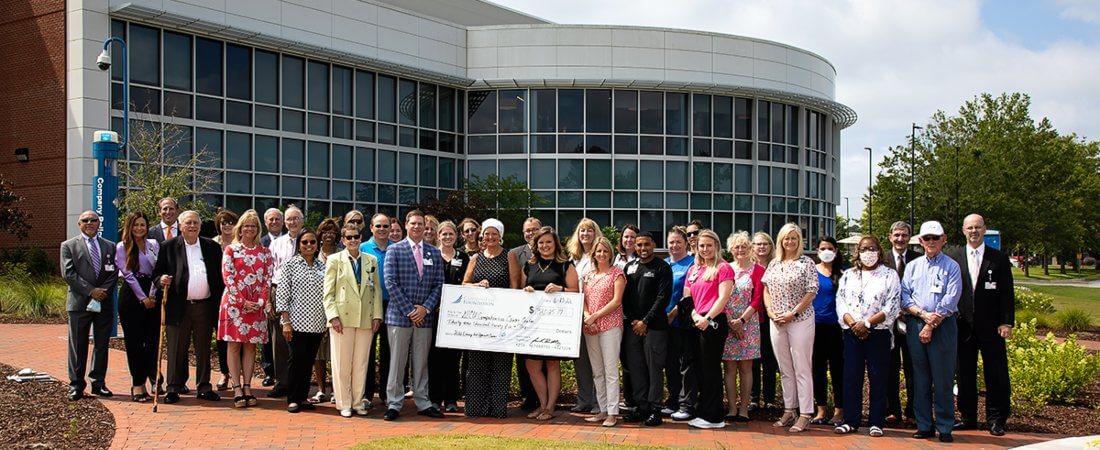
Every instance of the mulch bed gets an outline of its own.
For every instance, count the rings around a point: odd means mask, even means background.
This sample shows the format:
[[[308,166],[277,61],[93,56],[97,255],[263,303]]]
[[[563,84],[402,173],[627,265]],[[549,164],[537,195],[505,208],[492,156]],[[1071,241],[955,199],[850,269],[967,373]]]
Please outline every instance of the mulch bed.
[[[1100,380],[1094,380],[1074,402],[1065,404],[1050,404],[1044,407],[1041,412],[1032,416],[1014,416],[1009,419],[1008,426],[1009,431],[1015,431],[1037,433],[1051,433],[1074,436],[1100,435]],[[979,415],[984,411],[984,394],[979,399]]]
[[[75,402],[67,401],[67,387],[59,382],[22,382],[8,381],[6,377],[20,370],[4,364],[0,364],[0,418],[0,448],[24,449],[39,448],[108,449],[115,434],[116,425],[113,416],[98,399],[88,398]]]
[[[6,314],[0,314],[0,324],[67,324],[68,322],[66,317],[58,316],[53,316],[37,318],[33,318]]]
[[[1100,341],[1100,328],[1095,328],[1088,330],[1084,330],[1073,332],[1069,332],[1060,330],[1045,328],[1037,328],[1037,334],[1040,336],[1045,336],[1049,333],[1053,333],[1055,336],[1063,339],[1067,337],[1071,334],[1076,334],[1078,341]]]

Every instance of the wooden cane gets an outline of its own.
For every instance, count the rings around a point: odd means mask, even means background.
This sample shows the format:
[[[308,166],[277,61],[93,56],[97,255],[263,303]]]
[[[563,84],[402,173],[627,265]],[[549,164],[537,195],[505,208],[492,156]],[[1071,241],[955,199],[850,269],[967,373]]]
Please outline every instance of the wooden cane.
[[[167,297],[168,288],[162,285],[162,295],[160,313],[160,325],[158,328],[159,339],[156,360],[156,374],[154,382],[154,390],[153,413],[157,413],[159,395],[156,384],[159,383],[161,376],[161,357],[163,349],[165,337],[165,308]]]

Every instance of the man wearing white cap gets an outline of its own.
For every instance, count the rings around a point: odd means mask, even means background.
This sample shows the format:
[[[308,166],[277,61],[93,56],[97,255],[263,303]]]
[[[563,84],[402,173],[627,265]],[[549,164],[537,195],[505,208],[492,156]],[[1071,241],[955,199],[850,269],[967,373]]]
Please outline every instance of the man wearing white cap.
[[[902,280],[902,306],[907,312],[907,342],[913,362],[914,412],[918,429],[912,437],[920,439],[932,438],[938,430],[940,442],[953,442],[952,433],[954,422],[954,398],[952,390],[956,365],[958,331],[956,318],[962,285],[961,271],[958,264],[942,252],[947,240],[943,227],[939,222],[930,221],[922,224],[918,236],[926,254],[907,265]]]

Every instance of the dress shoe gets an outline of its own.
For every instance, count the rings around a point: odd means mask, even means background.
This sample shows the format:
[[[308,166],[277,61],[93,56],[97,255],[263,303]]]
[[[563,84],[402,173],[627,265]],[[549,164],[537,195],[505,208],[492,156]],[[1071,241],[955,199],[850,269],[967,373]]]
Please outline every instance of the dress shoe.
[[[180,399],[179,393],[175,392],[169,392],[165,394],[164,403],[167,404],[172,404],[177,403]]]
[[[386,421],[393,421],[397,419],[399,415],[399,411],[395,409],[388,409],[384,415],[383,419]]]
[[[973,430],[977,429],[977,423],[971,420],[967,420],[962,420],[956,421],[952,428],[955,430]]]
[[[269,376],[265,376],[262,381],[262,386],[267,387],[273,386],[275,384],[275,380],[273,377]]]
[[[301,408],[300,404],[296,403],[289,403],[287,407],[287,412],[292,413],[298,413],[301,409]]]
[[[76,401],[81,399],[85,396],[83,390],[78,390],[74,388],[70,388],[67,397],[69,401]]]
[[[918,439],[927,439],[935,436],[935,432],[930,430],[928,431],[919,430],[913,434],[912,437]]]
[[[1004,436],[1006,432],[1004,424],[998,422],[994,422],[991,426],[989,431],[991,435],[996,436]]]
[[[203,400],[212,401],[220,401],[221,397],[215,392],[211,390],[212,391],[207,391],[201,392],[196,395],[196,398]]]
[[[190,393],[191,391],[185,384],[183,387],[182,385],[178,391],[179,394],[183,394],[185,395]]]
[[[627,423],[634,423],[643,422],[646,420],[647,416],[637,411],[635,411],[630,413],[623,417],[623,421]]]
[[[945,443],[949,443],[954,442],[954,440],[952,434],[948,433],[940,433],[939,436],[939,441]]]
[[[446,415],[434,406],[433,406],[420,411],[416,414],[433,418],[444,418]]]
[[[646,419],[644,423],[645,426],[652,427],[661,425],[663,422],[662,416],[658,413],[649,415]]]
[[[112,397],[113,393],[108,389],[104,386],[93,386],[91,390],[92,394],[101,397]]]

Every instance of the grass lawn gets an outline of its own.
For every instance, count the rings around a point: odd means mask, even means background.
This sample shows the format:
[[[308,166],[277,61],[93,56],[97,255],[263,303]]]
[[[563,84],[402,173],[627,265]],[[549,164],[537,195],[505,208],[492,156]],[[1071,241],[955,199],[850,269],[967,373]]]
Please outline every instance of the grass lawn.
[[[1093,316],[1094,320],[1100,320],[1100,288],[1095,288],[1071,286],[1055,286],[1028,284],[1027,287],[1035,291],[1051,295],[1054,299],[1054,305],[1057,310],[1061,311],[1072,308],[1084,310]]]
[[[427,435],[382,439],[353,446],[352,450],[385,449],[403,448],[434,449],[475,448],[481,450],[504,449],[592,449],[596,450],[605,449],[656,449],[660,447],[581,442],[577,441],[560,441],[540,439],[501,437],[462,434],[458,435]]]
[[[1029,268],[1030,277],[1024,277],[1023,271],[1016,267],[1012,267],[1012,273],[1016,282],[1024,282],[1027,280],[1068,281],[1075,280],[1096,280],[1100,279],[1100,271],[1092,267],[1083,267],[1080,274],[1076,273],[1067,265],[1067,274],[1062,274],[1058,266],[1051,266],[1050,271],[1050,275],[1044,275],[1041,266],[1033,266]]]

